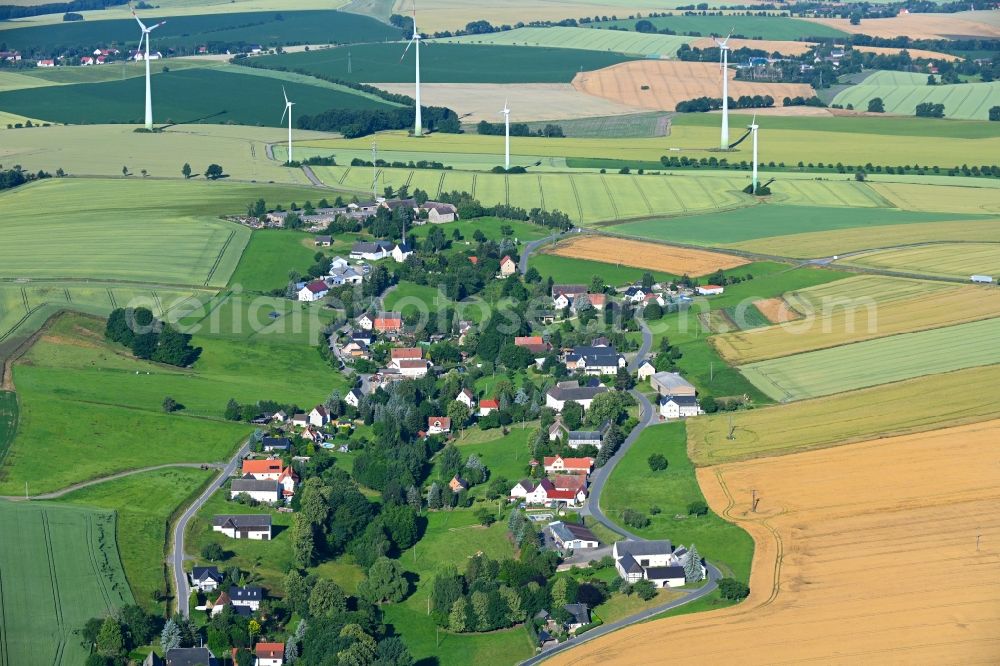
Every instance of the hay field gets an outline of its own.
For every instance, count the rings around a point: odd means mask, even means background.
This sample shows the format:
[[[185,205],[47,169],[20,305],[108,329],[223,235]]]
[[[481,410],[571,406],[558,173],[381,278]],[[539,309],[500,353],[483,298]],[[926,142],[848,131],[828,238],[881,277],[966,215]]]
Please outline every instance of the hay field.
[[[909,332],[932,329],[989,318],[1000,314],[1000,290],[984,290],[973,285],[950,285],[944,283],[876,276],[858,276],[786,294],[775,304],[774,313],[790,312],[799,315],[798,320],[786,326],[772,326],[718,336],[711,340],[723,357],[732,364],[744,364]]]
[[[653,243],[620,239],[601,236],[578,236],[544,251],[560,256],[641,268],[677,275],[703,276],[721,269],[725,270],[748,264],[748,260],[732,255],[669,246]]]
[[[0,589],[0,665],[50,664],[57,666],[75,666],[84,662],[89,652],[81,643],[77,633],[91,617],[106,615],[134,600],[121,565],[116,540],[116,520],[113,512],[74,508],[45,503],[14,503],[0,500],[0,569],[3,574]]]
[[[784,55],[794,56],[803,54],[809,51],[816,44],[812,42],[794,41],[771,39],[747,39],[731,38],[730,43],[732,49],[746,48],[766,50],[771,53],[778,52]],[[962,59],[952,54],[920,49],[906,49],[913,58],[929,58],[944,60],[952,62]],[[853,46],[852,48],[858,51],[882,54],[897,54],[905,49],[899,48],[863,46]],[[690,44],[692,48],[714,48],[716,44],[710,36],[698,39]]]
[[[687,421],[689,453],[697,465],[713,465],[725,462],[804,451],[882,437],[907,434],[1000,418],[1000,403],[980,398],[1000,391],[1000,366],[994,365],[923,377],[831,396],[734,413],[735,439],[728,440],[729,414],[708,415]],[[934,409],[927,409],[925,403],[932,394],[938,400]]]
[[[482,120],[499,123],[503,119],[499,112],[506,100],[510,104],[512,122],[555,120],[611,116],[641,112],[639,108],[629,106],[583,93],[568,83],[486,84],[478,83],[422,83],[421,90],[422,103],[431,106],[446,106],[455,110],[465,123],[476,123]],[[377,87],[396,94],[414,95],[413,83],[374,83]]]
[[[781,324],[797,320],[802,318],[801,314],[792,308],[785,298],[779,297],[774,298],[760,299],[753,301],[753,304],[762,315],[769,321],[774,324]]]
[[[871,188],[903,210],[960,213],[1000,213],[1000,189],[990,187],[974,188],[944,185],[929,187],[921,184],[880,182],[871,184]]]
[[[904,50],[908,52],[912,58],[920,58],[935,59],[953,62],[961,60],[961,57],[952,54],[929,50],[908,48],[906,49],[885,47],[867,46],[852,46],[853,49],[863,52],[868,52],[878,54],[896,54]]]
[[[899,245],[945,241],[990,241],[1000,238],[1000,219],[945,222],[914,223],[902,225],[881,225],[856,228],[782,235],[729,244],[724,246],[753,252],[800,258],[826,257],[870,249],[874,246]]]
[[[904,36],[914,39],[947,39],[962,36],[984,37],[993,39],[1000,38],[1000,27],[990,16],[992,11],[976,11],[962,12],[955,14],[925,14],[915,13],[880,19],[865,19],[858,25],[851,25],[849,19],[833,18],[808,18],[804,19],[848,33],[890,38]]]
[[[987,120],[989,109],[1000,104],[1000,82],[981,82],[927,86],[927,76],[922,74],[887,71],[878,71],[861,82],[845,89],[836,95],[832,102],[845,106],[851,104],[856,109],[866,109],[868,101],[876,97],[882,97],[886,113],[904,115],[913,115],[917,105],[926,102],[944,104],[944,117],[951,118]]]
[[[1000,317],[916,332],[900,334],[752,363],[740,367],[740,372],[757,387],[776,401],[789,401],[823,396],[928,375],[972,367],[1000,363],[1000,346],[993,343],[1000,337]]]
[[[983,275],[1000,276],[1000,243],[972,243],[952,244],[946,243],[895,249],[879,250],[851,257],[841,263],[850,265],[968,280],[971,275]]]
[[[595,71],[578,73],[573,80],[573,85],[583,92],[624,104],[650,109],[672,111],[678,102],[704,96],[715,97],[719,94],[720,79],[718,65],[704,62],[650,61],[626,62]],[[779,101],[786,96],[801,96],[810,97],[814,94],[809,86],[802,84],[786,84],[760,83],[735,80],[735,71],[731,70],[726,72],[730,78],[729,93],[734,99],[742,95],[770,95]],[[649,90],[642,90],[640,86],[649,86]]]
[[[673,56],[682,44],[690,43],[694,38],[674,35],[605,30],[597,31],[587,28],[553,26],[551,27],[527,27],[506,31],[449,38],[435,41],[458,43],[536,46],[606,51],[648,56]]]

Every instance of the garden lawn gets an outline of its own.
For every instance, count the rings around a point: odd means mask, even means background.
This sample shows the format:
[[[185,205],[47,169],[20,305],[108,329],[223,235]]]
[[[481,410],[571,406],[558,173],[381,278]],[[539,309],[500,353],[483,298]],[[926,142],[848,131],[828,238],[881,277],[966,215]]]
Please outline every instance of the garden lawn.
[[[509,226],[513,231],[512,237],[523,243],[545,237],[556,231],[554,230],[527,222],[489,217],[483,217],[470,220],[458,220],[454,222],[438,225],[429,223],[407,231],[408,236],[422,240],[434,228],[440,228],[445,234],[446,238],[452,241],[452,250],[475,247],[474,235],[477,230],[481,231],[490,240],[499,241],[504,237],[501,230],[502,226]],[[452,235],[456,229],[464,237],[462,241],[453,240]],[[466,246],[467,241],[470,245]]]
[[[23,664],[52,664],[56,666],[75,666],[86,661],[88,650],[81,645],[77,632],[90,618],[106,615],[133,601],[115,545],[115,518],[111,512],[58,506],[50,503],[15,503],[0,501],[0,569],[3,573],[3,587],[0,599],[0,661],[11,666]]]
[[[167,593],[166,551],[169,518],[215,474],[215,470],[177,467],[146,472],[99,484],[73,492],[57,501],[61,504],[66,504],[114,510],[117,514],[118,549],[128,582],[138,603],[151,612],[162,613],[162,606],[153,600],[154,591],[162,595]]]
[[[688,516],[688,504],[694,501],[704,501],[691,461],[687,457],[685,424],[682,422],[648,427],[614,469],[601,496],[602,508],[609,517],[620,523],[620,512],[629,507],[649,516],[651,520],[650,527],[632,530],[645,538],[669,539],[673,544],[689,546],[693,543],[703,557],[720,568],[724,573],[745,582],[749,580],[750,566],[753,553],[753,542],[750,536],[740,528],[727,522],[711,511],[704,517]],[[652,472],[646,460],[654,453],[663,454],[670,464],[665,471]],[[649,515],[652,506],[658,506],[662,513]]]
[[[520,424],[512,425],[508,435],[503,436],[501,429],[482,431],[472,427],[456,444],[465,458],[475,453],[483,462],[489,471],[489,480],[501,477],[510,480],[510,486],[528,475],[528,464],[531,458],[531,452],[528,446],[528,441],[538,428],[538,421],[527,422],[523,429]],[[483,442],[476,442],[475,439],[486,436],[494,433],[500,434],[498,438]],[[477,489],[485,487],[484,485],[473,487],[474,494]]]
[[[400,555],[399,563],[416,581],[416,590],[404,602],[383,606],[384,619],[404,640],[416,661],[435,658],[440,664],[505,666],[529,657],[534,651],[527,630],[521,626],[483,634],[456,634],[443,630],[438,633],[434,622],[427,612],[427,605],[434,574],[447,564],[453,564],[463,573],[468,559],[480,551],[494,559],[513,557],[513,548],[506,535],[505,518],[488,528],[479,526],[470,509],[428,512],[426,531],[416,546]],[[440,638],[440,647],[435,643]]]

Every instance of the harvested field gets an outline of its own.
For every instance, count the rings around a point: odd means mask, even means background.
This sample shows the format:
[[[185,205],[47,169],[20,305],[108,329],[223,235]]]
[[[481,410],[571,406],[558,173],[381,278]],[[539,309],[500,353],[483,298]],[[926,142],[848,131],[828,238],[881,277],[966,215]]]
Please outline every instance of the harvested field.
[[[945,241],[989,241],[1000,238],[1000,219],[963,221],[915,223],[900,225],[884,225],[785,235],[757,239],[726,245],[733,248],[759,253],[802,258],[832,256],[893,244],[901,245]]]
[[[653,243],[612,238],[601,236],[585,236],[571,239],[545,251],[555,255],[647,269],[677,275],[703,276],[721,269],[725,270],[747,264],[748,260],[736,256],[706,251],[674,247]]]
[[[906,49],[912,58],[920,58],[937,59],[952,62],[961,60],[961,58],[952,54],[921,49],[916,49],[910,48]],[[853,46],[853,48],[859,51],[880,54],[896,54],[905,49],[884,47],[866,46]]]
[[[842,264],[905,272],[917,273],[968,280],[971,274],[996,276],[1000,275],[1000,243],[988,243],[936,244],[923,246],[875,251],[852,257]]]
[[[754,305],[771,323],[780,324],[797,320],[802,318],[802,314],[798,312],[782,297],[762,299],[754,301]]]
[[[482,120],[496,123],[501,116],[497,113],[506,100],[510,104],[512,122],[521,122],[543,120],[556,120],[610,116],[642,112],[642,108],[629,106],[581,92],[568,83],[485,84],[479,83],[423,83],[421,87],[422,104],[452,107],[465,123],[476,123]],[[413,83],[374,83],[377,87],[396,94],[413,95]]]
[[[859,276],[794,292],[766,302],[777,302],[774,311],[775,316],[790,312],[802,319],[785,326],[778,325],[714,338],[712,343],[729,363],[740,364],[780,357],[904,333],[943,327],[994,317],[1000,310],[1000,290],[986,289],[972,285],[949,285],[944,283],[876,276]]]
[[[1000,338],[1000,317],[917,332],[906,333],[742,365],[739,371],[758,388],[776,401],[789,401],[823,396],[933,374],[973,367],[1000,363],[1000,347],[993,343]]]
[[[711,465],[732,461],[798,452],[883,437],[907,434],[1000,418],[1000,405],[996,401],[982,400],[979,396],[996,394],[1000,389],[1000,366],[986,366],[915,379],[838,395],[741,412],[733,416],[734,439],[729,441],[729,414],[709,415],[687,421],[689,454],[697,465]],[[928,395],[941,397],[935,409],[927,410],[924,405]]]
[[[648,60],[622,63],[596,71],[578,73],[572,83],[578,90],[619,103],[651,109],[673,111],[678,102],[704,96],[717,97],[719,93],[719,66],[713,63]],[[781,84],[735,81],[735,71],[730,70],[729,95],[735,99],[743,95],[770,95],[779,102],[784,97],[813,96],[813,90],[806,84]],[[649,86],[649,90],[642,90],[641,86]]]
[[[548,664],[633,664],[662,662],[665,636],[669,636],[671,659],[694,663],[771,664],[816,661],[836,663],[995,663],[1000,623],[995,604],[1000,590],[1000,516],[995,508],[1000,498],[1000,472],[995,461],[995,443],[1000,433],[1000,421],[793,455],[698,470],[698,478],[710,507],[752,534],[755,546],[749,598],[737,607],[706,614],[691,614],[632,626],[552,658]],[[921,576],[914,572],[926,566],[946,567],[949,575]],[[753,490],[761,498],[756,513],[749,512]]]
[[[974,36],[992,38],[1000,38],[1000,26],[991,23],[988,19],[991,11],[979,11],[954,14],[911,14],[879,19],[865,19],[858,25],[851,25],[849,19],[831,18],[812,18],[807,20],[849,33],[889,38],[903,36],[913,39],[946,39],[958,36]]]
[[[978,213],[1000,213],[1000,188],[973,188],[947,185],[931,187],[925,185],[910,183],[888,183],[874,182],[870,185],[879,195],[895,203],[900,209],[931,212]]]
[[[776,52],[792,56],[801,55],[809,51],[816,44],[812,42],[779,40],[763,40],[734,38],[729,41],[732,49],[748,48],[765,50],[771,53]],[[952,54],[920,49],[906,49],[913,58],[932,58],[955,62],[962,59]],[[898,48],[862,46],[852,46],[858,51],[882,54],[898,54],[904,49]],[[711,37],[697,39],[691,43],[691,48],[712,48],[717,46]]]

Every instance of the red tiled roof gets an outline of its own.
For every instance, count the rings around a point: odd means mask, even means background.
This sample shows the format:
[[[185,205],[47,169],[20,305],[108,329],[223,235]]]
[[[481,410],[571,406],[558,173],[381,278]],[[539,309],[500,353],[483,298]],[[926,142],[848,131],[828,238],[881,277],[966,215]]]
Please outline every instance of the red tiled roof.
[[[423,352],[421,348],[395,348],[391,350],[391,359],[421,359]]]
[[[563,468],[572,469],[590,470],[593,465],[593,459],[589,457],[582,457],[580,458],[562,458]],[[544,466],[547,467],[554,465],[559,456],[553,457],[544,457],[543,462]]]
[[[396,363],[400,369],[407,368],[427,368],[427,361],[420,359],[402,359],[400,360],[396,360]]]
[[[498,401],[494,399],[485,399],[479,402],[480,408],[487,408],[498,409],[499,405]]]
[[[540,345],[544,344],[544,339],[540,336],[519,336],[515,338],[514,344],[517,346],[521,346]]]
[[[242,470],[244,474],[282,473],[282,460],[268,460],[243,460]]]
[[[276,643],[258,643],[255,648],[255,653],[258,658],[283,658],[284,652],[284,644],[275,642]]]
[[[502,259],[500,263],[501,266],[509,262],[510,263],[515,263],[513,259],[509,256],[505,255]]]
[[[440,428],[446,430],[450,430],[450,417],[443,417],[433,416],[428,418],[428,429],[438,423]]]
[[[310,283],[306,285],[306,289],[313,293],[320,293],[329,290],[326,284],[322,281],[317,280]]]

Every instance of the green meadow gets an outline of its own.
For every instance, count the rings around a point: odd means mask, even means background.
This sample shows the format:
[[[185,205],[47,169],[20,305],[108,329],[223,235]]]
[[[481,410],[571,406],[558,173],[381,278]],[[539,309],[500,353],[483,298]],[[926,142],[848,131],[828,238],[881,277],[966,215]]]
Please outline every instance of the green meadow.
[[[512,30],[481,34],[468,35],[442,40],[444,42],[467,44],[483,44],[573,49],[630,54],[647,57],[656,55],[663,56],[674,56],[681,45],[693,40],[687,37],[619,31],[608,31],[597,33],[584,28],[552,26],[550,27],[523,27]]]
[[[134,601],[116,549],[115,515],[111,512],[59,506],[49,503],[15,503],[0,500],[0,529],[5,537],[0,540],[0,571],[3,575],[0,597],[0,664],[52,664],[56,666],[75,666],[85,661],[89,651],[81,645],[77,632],[90,617],[102,616]]]
[[[641,19],[651,22],[656,30],[670,29],[678,35],[723,36],[732,31],[736,36],[751,39],[780,40],[804,40],[816,38],[831,39],[847,36],[844,32],[828,26],[803,20],[782,16],[747,16],[730,14],[722,16],[690,16],[682,15]],[[594,27],[600,29],[610,29],[634,31],[638,19],[621,19],[616,21],[596,23]]]
[[[1000,82],[980,82],[929,86],[925,74],[889,71],[877,71],[860,83],[846,89],[835,97],[833,102],[845,106],[852,104],[856,109],[865,110],[870,99],[877,97],[882,98],[886,114],[914,115],[918,103],[943,103],[945,118],[987,120],[990,108],[1000,104]]]
[[[285,287],[289,279],[289,270],[296,270],[303,274],[313,263],[313,257],[319,249],[314,246],[311,236],[296,232],[281,230],[255,230],[252,234],[237,268],[231,276],[230,286],[239,286],[246,292],[259,292],[266,293]]]
[[[645,272],[650,272],[656,280],[668,280],[678,277],[657,271],[648,271],[638,268],[547,254],[532,254],[529,266],[536,268],[544,279],[551,277],[556,283],[589,284],[594,276],[600,276],[607,284],[614,285],[628,284],[639,281]],[[615,242],[609,238],[608,243]]]

